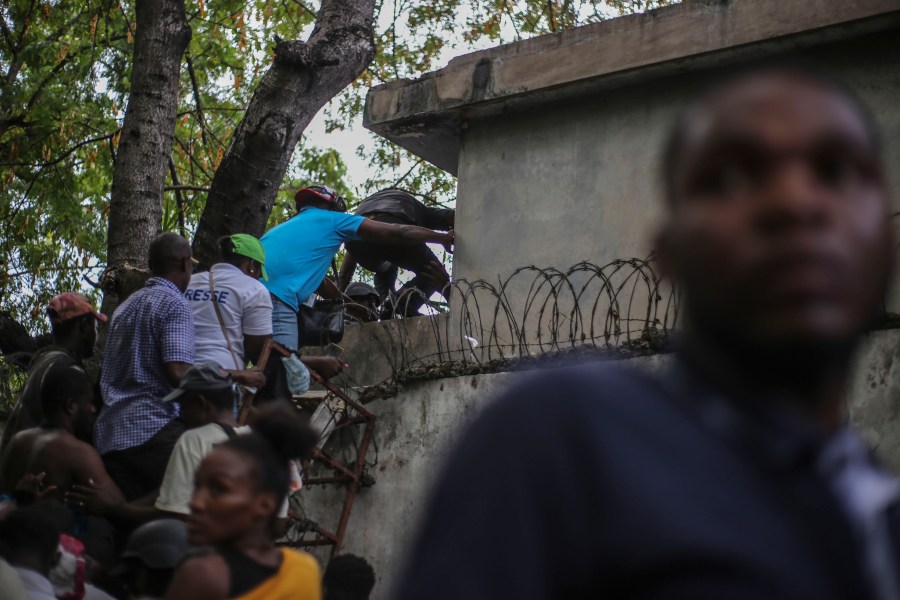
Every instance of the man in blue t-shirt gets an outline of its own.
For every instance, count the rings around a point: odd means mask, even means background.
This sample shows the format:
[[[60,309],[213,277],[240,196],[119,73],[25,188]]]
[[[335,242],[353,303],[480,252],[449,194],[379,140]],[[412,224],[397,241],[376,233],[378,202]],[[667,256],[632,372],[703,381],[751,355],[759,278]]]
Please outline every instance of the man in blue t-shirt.
[[[441,244],[451,252],[455,232],[440,232],[417,226],[382,223],[357,215],[346,215],[346,202],[329,187],[316,185],[299,190],[295,196],[297,215],[267,232],[261,239],[267,259],[266,266],[269,279],[263,282],[273,297],[273,337],[278,343],[295,350],[299,349],[297,313],[301,304],[305,303],[322,284],[331,262],[343,242],[357,240],[412,245],[431,242]]]

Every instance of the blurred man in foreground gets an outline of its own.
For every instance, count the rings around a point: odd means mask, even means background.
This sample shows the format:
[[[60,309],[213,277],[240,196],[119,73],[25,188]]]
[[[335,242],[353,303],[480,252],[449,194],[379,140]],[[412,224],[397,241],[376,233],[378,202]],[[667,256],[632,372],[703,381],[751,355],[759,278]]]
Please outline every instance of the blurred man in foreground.
[[[683,337],[671,367],[653,376],[616,365],[588,365],[538,375],[513,388],[475,423],[453,454],[434,492],[397,597],[402,599],[569,598],[889,599],[898,597],[898,483],[880,468],[844,419],[851,353],[884,296],[892,263],[889,204],[877,137],[865,110],[841,87],[816,75],[788,69],[762,69],[743,75],[703,98],[687,112],[672,134],[664,165],[669,214],[656,243],[661,265],[683,290]]]

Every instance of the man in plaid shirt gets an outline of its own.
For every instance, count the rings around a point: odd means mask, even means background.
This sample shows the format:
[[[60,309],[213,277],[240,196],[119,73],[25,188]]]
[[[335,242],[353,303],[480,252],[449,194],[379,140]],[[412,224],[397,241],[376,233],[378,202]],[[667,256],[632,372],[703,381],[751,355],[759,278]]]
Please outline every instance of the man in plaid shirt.
[[[143,287],[119,306],[112,318],[103,361],[100,381],[104,404],[95,425],[94,442],[109,473],[129,501],[154,491],[162,480],[170,454],[178,438],[185,429],[176,403],[166,403],[161,400],[174,390],[194,361],[194,327],[192,310],[183,297],[193,271],[191,248],[186,239],[174,233],[163,233],[152,242],[149,249],[149,262],[152,276]]]

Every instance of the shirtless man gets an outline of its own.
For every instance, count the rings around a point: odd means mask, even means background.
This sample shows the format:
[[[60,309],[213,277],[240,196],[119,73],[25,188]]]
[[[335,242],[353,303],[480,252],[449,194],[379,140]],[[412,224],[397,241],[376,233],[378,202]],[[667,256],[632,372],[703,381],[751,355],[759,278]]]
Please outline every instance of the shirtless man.
[[[12,440],[4,453],[0,471],[0,480],[5,491],[12,494],[17,483],[25,476],[44,473],[43,483],[47,492],[44,496],[62,500],[65,492],[75,484],[93,485],[107,490],[109,494],[121,498],[121,492],[108,474],[99,455],[91,445],[83,440],[90,440],[95,415],[97,410],[91,381],[82,369],[73,365],[55,365],[48,370],[43,380],[41,400],[45,418],[39,426],[19,432]]]

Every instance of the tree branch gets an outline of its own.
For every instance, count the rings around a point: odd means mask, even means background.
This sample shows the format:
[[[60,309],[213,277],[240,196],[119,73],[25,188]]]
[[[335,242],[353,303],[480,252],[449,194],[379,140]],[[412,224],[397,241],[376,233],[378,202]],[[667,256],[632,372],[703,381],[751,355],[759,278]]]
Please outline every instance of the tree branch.
[[[11,116],[0,118],[0,140],[7,130],[15,126],[25,126],[25,114],[21,114],[19,115]]]
[[[10,62],[15,62],[15,59],[18,53],[18,49],[15,45],[12,35],[11,30],[6,22],[5,18],[0,18],[0,26],[2,26],[2,33],[9,47],[13,60]]]
[[[25,34],[26,34],[29,28],[28,24],[31,22],[31,17],[37,0],[32,0],[29,6],[28,11],[23,19],[24,25],[20,33],[17,46],[21,49]]]
[[[170,188],[164,188],[164,190],[169,189],[175,191],[176,203],[178,213],[177,215],[179,232],[182,237],[187,237],[186,232],[184,218],[184,203],[181,192],[182,188],[179,182],[175,165],[170,155],[168,158],[168,165],[170,173],[170,176],[174,185]]]
[[[0,311],[0,353],[7,355],[17,352],[34,352],[36,345],[34,338],[28,334],[27,329],[14,319],[10,313],[6,311]]]
[[[35,164],[26,162],[4,163],[0,163],[0,166],[31,166],[40,169],[57,164],[62,161],[80,148],[95,142],[106,140],[112,138],[119,130],[115,130],[117,131],[97,137],[84,140],[73,146],[56,158],[48,162]]]
[[[162,219],[162,194],[176,126],[175,115],[178,111],[178,87],[183,56],[191,38],[191,30],[186,19],[184,0],[135,0],[134,5],[136,23],[129,93],[111,183],[108,219],[107,258],[109,267],[101,281],[104,292],[103,307],[109,312],[131,292],[131,285],[121,279],[131,267],[142,268],[148,266],[147,249],[159,232]]]
[[[510,0],[503,0],[503,6],[505,11],[506,11],[515,32],[516,40],[521,40],[521,35],[513,13],[510,4]]]
[[[425,160],[420,157],[409,169],[408,171],[395,182],[391,186],[392,188],[396,188]]]
[[[304,3],[299,0],[293,0],[297,5],[301,7],[304,11],[310,14],[315,18],[319,17],[318,16],[317,12],[313,10],[308,6]]]
[[[188,156],[190,162],[196,166],[207,178],[213,178],[207,171],[205,167],[194,157],[193,153],[189,147],[177,135],[173,137],[175,141],[182,149]]]
[[[191,82],[197,110],[197,117],[201,130],[201,139],[206,146],[208,143],[206,131],[207,131],[199,89],[190,53],[186,50],[185,55],[189,76]]]
[[[209,187],[190,185],[174,185],[170,186],[165,186],[163,191],[194,191],[207,192],[211,189]]]
[[[373,34],[375,0],[323,0],[311,35],[305,42],[276,39],[275,54],[272,64],[256,88],[242,120],[235,132],[212,181],[206,205],[198,223],[193,245],[195,255],[202,263],[214,258],[218,250],[216,241],[223,235],[238,232],[260,235],[264,229],[278,190],[283,180],[303,131],[321,107],[357,78],[373,58],[375,49]]]
[[[75,25],[82,15],[83,11],[78,13],[58,28],[50,35],[40,38],[39,43],[44,45],[48,45],[56,42],[64,34],[71,30],[72,26]],[[12,83],[22,65],[22,61],[14,61],[10,61],[10,66],[6,76],[7,83]],[[24,50],[22,43],[29,26],[25,25],[20,33],[17,51]],[[26,24],[30,18],[34,5],[33,1],[29,13],[25,18]]]
[[[31,97],[26,104],[25,113],[29,112],[37,101],[41,96],[46,86],[54,76],[58,74],[72,58],[77,55],[77,52],[73,53],[69,53],[53,67],[46,77],[38,84]]]
[[[298,68],[307,68],[325,66],[333,66],[339,64],[339,60],[335,58],[324,58],[320,48],[314,47],[301,40],[287,41],[282,40],[277,36],[275,36],[276,47],[274,51],[276,60],[285,65],[289,65]]]

